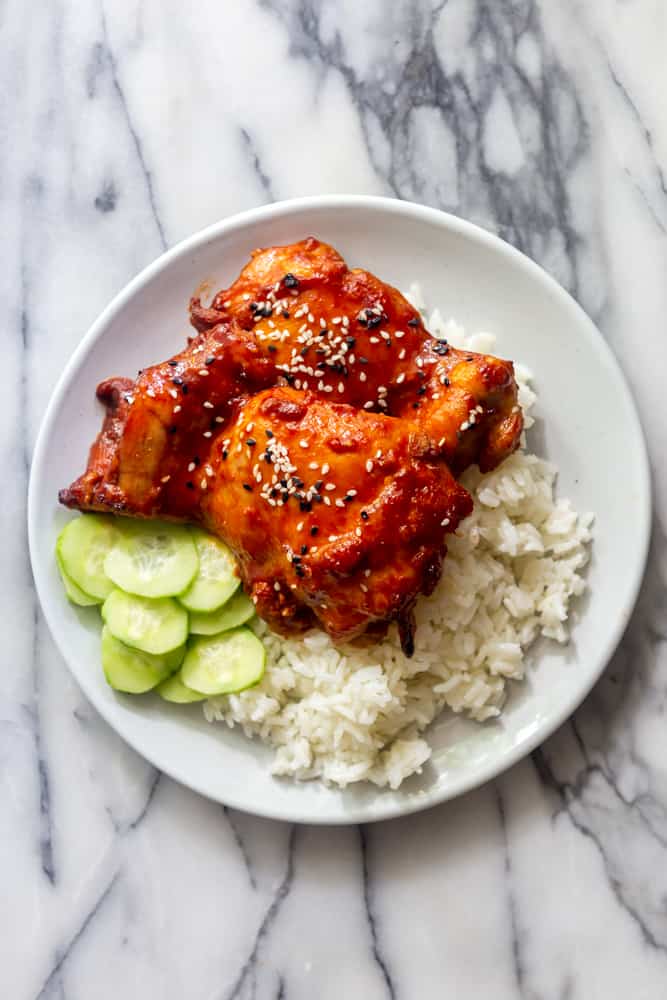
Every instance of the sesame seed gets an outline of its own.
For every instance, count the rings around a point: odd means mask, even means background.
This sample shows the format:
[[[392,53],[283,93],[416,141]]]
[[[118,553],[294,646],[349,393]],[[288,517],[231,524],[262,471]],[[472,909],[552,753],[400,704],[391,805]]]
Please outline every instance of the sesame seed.
[[[369,519],[369,515],[367,511],[363,510],[360,513],[362,520],[366,521]]]
[[[397,377],[396,382],[397,384],[401,384],[405,379],[405,375],[406,374],[402,373]]]
[[[280,592],[281,589],[280,584],[277,580],[275,583],[274,581],[274,589],[276,592]]]
[[[415,363],[417,366],[417,367],[421,369],[423,365],[423,363],[422,359],[418,357],[417,359],[416,357]]]
[[[167,475],[161,478],[161,483],[166,483],[170,480],[171,476],[169,475]]]
[[[198,370],[198,374],[201,376],[208,376],[209,374],[209,370],[205,368]]]
[[[320,469],[322,475],[326,475],[329,471],[330,467],[328,463],[324,463],[321,467],[321,471]]]
[[[442,447],[445,443],[447,438],[443,437],[438,441],[438,447]]]
[[[251,297],[250,294],[246,293],[245,292],[242,296],[242,299],[245,301],[249,301]]]
[[[338,391],[341,395],[342,394],[344,393],[345,389],[344,383],[342,381],[338,383]]]
[[[369,342],[374,344],[378,344],[380,342],[378,337],[372,336],[369,338]]]
[[[361,371],[359,375],[359,379],[361,382],[365,382],[367,380],[367,376],[365,372]]]
[[[202,490],[206,490],[207,488],[207,480],[203,477],[200,483],[200,486]]]
[[[303,522],[301,520],[296,526],[296,531],[299,532],[302,530],[303,526]]]
[[[172,398],[176,399],[178,398],[178,394],[176,389],[168,389],[169,393],[172,397]]]
[[[368,401],[363,404],[363,408],[368,410],[373,408],[374,404],[373,401]]]
[[[400,360],[404,359],[406,355],[406,349],[402,348],[398,356]]]
[[[155,393],[153,389],[149,387],[146,391],[146,395],[152,398],[155,398]]]
[[[368,589],[366,585],[362,583],[360,585],[360,589],[365,593],[369,592],[368,591]]]
[[[324,496],[323,499],[324,504],[327,506],[331,506],[331,501],[329,497],[328,496]]]
[[[207,400],[203,402],[203,407],[208,409],[212,409],[214,408],[214,404]]]
[[[205,467],[205,471],[209,477],[214,475],[214,471],[210,464],[206,464]]]
[[[254,438],[250,437],[246,439],[246,444],[248,447],[252,447],[256,445],[256,441]]]
[[[462,431],[466,431],[470,427],[470,423],[468,421],[464,421],[460,426],[460,430]]]
[[[398,330],[394,331],[394,336],[398,339],[399,339],[403,338],[405,334],[404,331],[403,331]]]
[[[344,507],[344,501],[339,498],[335,500],[335,505],[338,507]]]
[[[224,418],[221,416],[216,416],[215,419],[215,423],[220,424],[224,422]]]
[[[338,536],[334,534],[335,535],[330,535],[328,540],[331,542],[337,540]]]
[[[254,427],[254,422],[250,421],[246,426],[246,431],[247,433],[251,433]]]
[[[333,483],[326,483],[324,487],[325,490],[330,492],[336,489],[336,485]]]
[[[362,536],[362,532],[360,527],[356,527],[355,530],[355,534],[358,536],[356,537],[360,537]]]
[[[251,484],[246,483],[242,483],[243,487],[247,492],[252,492],[253,488]]]
[[[331,320],[332,325],[340,325],[342,320],[341,321],[341,317],[337,316]]]
[[[173,409],[173,413],[175,414],[181,411],[182,408],[180,404],[177,404]]]
[[[229,308],[231,305],[232,304],[231,299],[228,299],[223,302],[223,307],[225,308]]]
[[[326,329],[326,321],[323,319],[325,318],[320,318],[319,323],[321,329]]]
[[[203,435],[205,438],[209,438],[212,437],[212,431],[209,430],[209,431],[204,432]]]
[[[446,526],[450,524],[450,518],[445,517],[441,522],[441,526]]]
[[[373,461],[369,459],[369,460],[366,461],[366,469],[367,473],[371,473],[373,469]]]
[[[364,574],[367,579],[371,574],[371,571],[369,567],[364,570]]]
[[[300,439],[299,444],[301,448],[306,449],[309,447],[309,442],[305,439]]]

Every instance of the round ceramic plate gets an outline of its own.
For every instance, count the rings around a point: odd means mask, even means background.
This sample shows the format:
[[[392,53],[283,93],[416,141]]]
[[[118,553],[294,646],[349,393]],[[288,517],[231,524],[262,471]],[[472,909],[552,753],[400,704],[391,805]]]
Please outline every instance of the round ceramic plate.
[[[43,421],[34,455],[29,494],[29,538],[34,576],[44,613],[59,649],[83,690],[108,723],[135,749],[162,771],[206,796],[250,812],[295,821],[345,823],[376,820],[421,809],[470,790],[510,766],[556,729],[582,700],[604,668],[627,623],[637,595],[646,558],[650,518],[649,476],[644,440],[631,396],[618,366],[604,340],[578,305],[534,263],[495,237],[466,222],[431,209],[390,199],[334,196],[282,202],[223,221],[186,240],[148,267],[119,294],[87,333],[59,381]],[[55,537],[70,514],[57,505],[58,490],[80,474],[103,415],[95,397],[95,385],[106,375],[130,375],[182,348],[188,331],[187,306],[191,294],[205,279],[214,288],[230,284],[254,247],[293,242],[310,234],[334,245],[352,266],[362,266],[401,289],[419,280],[427,303],[463,323],[469,333],[485,329],[496,334],[498,354],[524,362],[533,371],[539,400],[531,448],[559,466],[558,493],[571,498],[578,510],[595,512],[593,557],[587,573],[589,592],[575,607],[571,644],[539,643],[529,653],[527,682],[515,686],[500,721],[479,725],[445,713],[427,731],[434,753],[421,776],[411,777],[396,793],[365,784],[338,791],[314,782],[299,783],[270,777],[270,751],[236,731],[204,722],[200,706],[169,706],[156,697],[119,696],[106,685],[99,662],[99,615],[95,609],[76,609],[66,601],[53,556]]]

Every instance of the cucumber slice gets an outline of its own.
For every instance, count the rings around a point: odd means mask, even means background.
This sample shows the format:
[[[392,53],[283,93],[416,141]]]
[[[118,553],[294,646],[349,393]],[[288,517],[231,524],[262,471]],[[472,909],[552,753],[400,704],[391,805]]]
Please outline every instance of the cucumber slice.
[[[60,554],[56,546],[56,560],[66,595],[70,602],[78,606],[91,606],[101,604],[100,600],[82,591],[74,581],[69,577],[64,568]]]
[[[243,624],[253,617],[255,610],[253,603],[242,590],[238,590],[224,606],[216,611],[208,613],[190,613],[190,630],[191,634],[212,635],[217,634]]]
[[[248,628],[242,627],[215,636],[195,638],[190,646],[181,669],[181,676],[185,685],[208,696],[239,692],[258,683],[264,672],[266,655],[263,645]]]
[[[128,521],[119,523],[118,538],[105,559],[105,571],[116,586],[129,593],[155,598],[179,594],[188,587],[198,570],[197,552],[189,530],[185,526],[152,521]]]
[[[236,560],[227,546],[217,538],[198,529],[194,529],[192,535],[199,559],[199,570],[193,581],[186,591],[180,595],[179,599],[188,610],[196,612],[211,612],[225,604],[238,588],[241,581],[236,573]]]
[[[158,694],[165,700],[172,703],[183,704],[197,702],[205,700],[206,696],[187,687],[182,681],[180,672],[170,677],[161,683],[156,689]]]
[[[58,538],[56,545],[56,550],[64,571],[72,582],[82,591],[101,602],[110,594],[114,587],[104,568],[105,560],[115,541],[117,532],[113,521],[103,516],[87,514],[70,521],[65,527]]]
[[[128,594],[116,588],[109,596],[102,607],[102,617],[110,632],[118,639],[127,645],[145,652],[158,655],[174,651],[184,644],[187,637],[188,627],[188,614],[174,599],[165,598],[152,599]]]
[[[128,693],[137,694],[150,690],[170,675],[172,669],[166,656],[158,656],[130,648],[114,636],[106,625],[102,631],[102,664],[106,680],[110,686],[116,690]]]

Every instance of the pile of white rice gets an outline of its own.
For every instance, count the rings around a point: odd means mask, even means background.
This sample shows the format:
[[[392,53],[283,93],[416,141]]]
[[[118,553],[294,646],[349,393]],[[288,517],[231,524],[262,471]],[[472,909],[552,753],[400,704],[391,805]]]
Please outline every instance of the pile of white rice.
[[[257,736],[275,749],[271,773],[300,779],[319,778],[342,787],[364,779],[395,789],[428,760],[432,749],[419,735],[445,707],[481,722],[498,715],[505,699],[507,681],[523,679],[525,650],[540,635],[565,643],[569,602],[586,588],[580,572],[587,562],[593,515],[577,515],[568,499],[554,499],[555,467],[522,449],[485,476],[474,466],[461,479],[475,500],[474,512],[449,539],[441,582],[432,596],[418,600],[415,654],[410,660],[403,655],[394,625],[384,641],[368,648],[334,645],[322,631],[313,631],[298,639],[285,640],[271,633],[262,621],[253,626],[267,648],[267,668],[260,685],[241,694],[209,700],[203,708],[207,719],[241,726],[248,737]],[[484,333],[469,336],[453,321],[445,322],[437,310],[427,318],[427,329],[455,346],[490,354],[494,352],[495,336]],[[530,372],[516,364],[519,398],[528,428],[533,422],[529,412],[537,398],[529,386]],[[408,298],[423,311],[418,287],[413,285]]]

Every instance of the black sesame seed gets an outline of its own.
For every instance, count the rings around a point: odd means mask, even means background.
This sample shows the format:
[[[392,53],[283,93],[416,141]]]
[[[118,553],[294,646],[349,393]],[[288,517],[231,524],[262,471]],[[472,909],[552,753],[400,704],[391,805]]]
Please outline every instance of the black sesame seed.
[[[349,503],[353,501],[354,500],[354,496],[347,495],[343,498],[345,503]]]
[[[172,367],[177,367],[179,362],[174,360],[171,360],[167,362],[168,365]]]
[[[310,535],[314,537],[318,533],[319,529],[318,526],[314,525],[310,527]]]
[[[254,438],[250,437],[246,440],[246,445],[249,447],[253,447],[256,445],[256,441]]]
[[[415,402],[412,404],[412,408],[416,410],[420,408],[420,406],[419,402]]]
[[[419,327],[421,324],[420,318],[415,317],[409,320],[407,325],[413,327]]]
[[[363,510],[362,510],[360,514],[362,520],[366,521],[369,519],[369,515],[367,511]]]
[[[293,475],[292,480],[295,486],[299,488],[303,487],[304,483],[304,481],[298,477]]]
[[[222,459],[225,460],[226,460],[228,456],[228,452],[225,448],[222,452]]]
[[[186,484],[185,484],[188,489],[193,490],[194,490],[194,485],[192,481],[187,481]]]
[[[373,329],[379,326],[383,321],[387,317],[383,315],[372,314],[367,316],[366,323],[368,329]]]
[[[301,556],[293,553],[292,557],[292,561],[293,563],[298,565],[301,561]]]
[[[295,565],[295,571],[296,575],[300,578],[303,578],[305,575],[304,569],[299,565]]]
[[[182,386],[182,393],[185,395],[187,395],[189,390],[188,389],[188,385],[184,383]]]
[[[391,348],[392,344],[391,337],[387,336],[384,340],[386,347]]]
[[[421,396],[425,395],[427,390],[425,386],[421,386],[418,390],[418,395]]]
[[[290,315],[288,310],[284,309],[283,311],[282,309],[282,317],[286,319],[289,318]]]
[[[268,344],[268,349],[270,353],[276,353],[277,351],[277,347],[273,344]]]
[[[253,489],[252,485],[247,483],[243,483],[243,489],[247,491],[252,493]]]
[[[301,356],[305,357],[307,354],[309,349],[308,345],[304,346],[300,351]]]
[[[299,504],[300,510],[303,512],[308,512],[312,511],[312,501],[301,500]]]
[[[321,490],[324,483],[325,482],[321,479],[320,479],[316,481],[314,485],[315,489],[319,492]]]
[[[196,467],[198,467],[199,466],[201,461],[199,456],[195,456],[192,461],[193,461]]]
[[[280,482],[281,487],[286,488],[287,488],[287,481],[286,479],[282,479],[278,481]]]
[[[314,494],[312,498],[314,502],[318,503],[319,504],[323,503],[323,496],[318,493]]]
[[[472,362],[474,359],[472,355],[470,355],[465,358],[465,360],[468,362]]]
[[[274,436],[272,431],[270,429],[266,429],[265,432],[267,438],[271,438]]]
[[[360,356],[359,359],[358,359],[361,364],[368,364],[369,362],[367,358],[363,356]]]
[[[216,359],[215,356],[210,356],[205,359],[205,363],[206,365],[210,365],[214,363]]]
[[[344,339],[349,347],[354,347],[356,343],[356,338],[352,336],[349,336]]]
[[[283,279],[283,285],[287,288],[291,289],[298,288],[299,282],[297,278],[291,273],[287,273]]]
[[[264,459],[267,464],[272,464],[273,460],[272,454],[268,451],[263,455]]]
[[[448,377],[444,377],[443,382],[443,384],[445,387],[449,387],[451,383]]]
[[[272,487],[270,491],[270,496],[273,500],[278,494],[278,491],[276,487]]]
[[[301,556],[306,554],[308,550],[308,546],[304,544],[303,544],[300,549]]]
[[[177,427],[173,425],[169,427],[168,432],[171,434],[175,434],[177,431]]]
[[[321,348],[317,348],[315,353],[319,356],[323,356],[327,353],[325,349]]]
[[[217,422],[214,417],[210,422],[209,425],[209,429],[212,431],[216,429],[218,425],[217,426]]]

